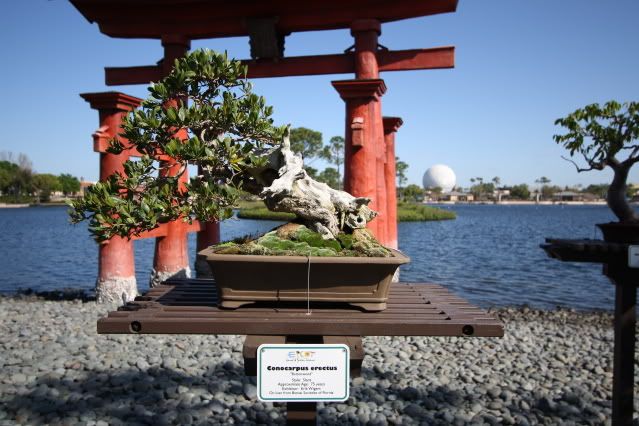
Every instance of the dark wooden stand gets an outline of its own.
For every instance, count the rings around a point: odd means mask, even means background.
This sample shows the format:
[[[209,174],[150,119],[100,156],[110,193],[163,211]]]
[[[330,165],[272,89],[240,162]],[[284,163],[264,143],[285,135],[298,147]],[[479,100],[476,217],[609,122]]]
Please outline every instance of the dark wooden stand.
[[[392,284],[387,310],[380,312],[364,312],[345,305],[333,304],[311,305],[311,314],[302,306],[290,304],[257,304],[234,310],[220,309],[217,305],[216,289],[212,280],[199,279],[168,281],[99,320],[97,326],[98,333],[113,334],[233,334],[246,335],[243,351],[246,375],[256,375],[256,350],[261,343],[344,343],[350,347],[351,376],[359,375],[364,354],[362,336],[449,336],[502,337],[504,332],[503,324],[483,311],[435,284]],[[313,424],[316,419],[316,403],[287,403],[287,424]]]
[[[603,272],[615,286],[614,341],[613,387],[612,404],[612,425],[631,425],[633,421],[633,403],[636,309],[636,289],[639,282],[639,269],[628,267],[628,243],[614,243],[597,240],[579,240],[547,239],[547,244],[540,246],[552,257],[562,261],[603,263]]]

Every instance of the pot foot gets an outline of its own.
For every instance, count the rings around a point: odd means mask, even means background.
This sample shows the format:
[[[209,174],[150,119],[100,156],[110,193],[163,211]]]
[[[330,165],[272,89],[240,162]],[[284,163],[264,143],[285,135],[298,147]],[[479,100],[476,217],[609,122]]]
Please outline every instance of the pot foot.
[[[224,300],[226,301],[221,301],[218,306],[222,308],[229,309],[236,309],[242,306],[250,304],[255,303],[254,301],[244,301],[228,300]]]
[[[350,302],[348,303],[352,306],[357,307],[369,312],[376,312],[386,310],[387,306],[386,302],[378,303],[358,303]]]

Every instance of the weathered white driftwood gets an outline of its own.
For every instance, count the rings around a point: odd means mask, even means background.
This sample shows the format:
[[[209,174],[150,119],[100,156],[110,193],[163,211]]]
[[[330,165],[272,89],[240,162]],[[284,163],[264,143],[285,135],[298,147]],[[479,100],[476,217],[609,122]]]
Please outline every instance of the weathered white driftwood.
[[[304,222],[306,226],[318,232],[326,239],[334,239],[341,230],[362,228],[378,214],[367,206],[371,199],[363,197],[355,197],[347,192],[333,189],[324,183],[318,182],[309,176],[303,167],[303,160],[301,154],[295,153],[290,148],[289,134],[288,129],[284,136],[282,145],[266,153],[268,160],[267,170],[263,169],[253,176],[264,184],[259,196],[264,200],[267,207],[272,211],[293,213]]]

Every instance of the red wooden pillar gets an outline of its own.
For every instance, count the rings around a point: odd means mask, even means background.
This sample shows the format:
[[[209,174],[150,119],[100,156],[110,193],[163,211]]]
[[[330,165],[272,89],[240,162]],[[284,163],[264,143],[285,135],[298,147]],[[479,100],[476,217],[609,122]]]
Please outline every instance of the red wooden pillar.
[[[157,286],[166,279],[173,277],[190,277],[191,273],[188,255],[188,244],[186,224],[178,220],[167,224],[167,235],[156,239],[154,258],[154,264],[150,282],[151,287]],[[184,56],[190,47],[190,40],[178,35],[162,36],[162,44],[164,48],[164,56],[162,64],[162,72],[164,76],[168,75],[172,70],[175,59]],[[174,161],[168,160],[161,163],[161,174],[165,176],[175,176],[181,167]],[[175,134],[180,138],[187,138],[186,130],[182,129]],[[184,172],[180,179],[181,184],[188,182],[188,173]],[[167,103],[167,106],[177,106],[178,100]]]
[[[133,300],[137,295],[137,288],[135,274],[133,242],[119,237],[113,237],[112,239],[99,245],[98,276],[96,282],[96,295],[98,302],[103,303],[117,302],[121,303]],[[100,126],[93,136],[94,140],[94,151],[100,152],[100,180],[104,181],[115,172],[124,173],[123,163],[130,157],[126,150],[117,155],[106,152],[110,139],[119,134],[123,116],[141,104],[141,99],[116,92],[106,92],[104,93],[89,93],[81,94],[81,97],[90,103],[91,108],[98,110]]]
[[[395,249],[398,248],[397,211],[396,176],[395,143],[395,134],[399,128],[403,124],[403,120],[398,117],[383,117],[384,131],[384,136],[386,148],[386,159],[384,168],[387,202],[387,234],[388,246]]]
[[[335,81],[331,83],[346,102],[346,115],[344,189],[356,196],[368,197],[372,200],[370,207],[378,212],[378,217],[367,225],[383,245],[387,243],[387,215],[386,186],[384,182],[384,169],[385,153],[381,107],[381,96],[387,91],[383,80],[379,79],[379,70],[376,54],[381,26],[378,20],[367,19],[354,21],[351,27],[351,33],[355,40],[355,61],[356,79],[350,80]]]
[[[376,133],[370,106],[374,102],[385,92],[385,86],[383,80],[351,80],[333,81],[332,84],[346,103],[345,155],[344,162],[344,190],[358,197],[366,197],[371,199],[370,207],[379,212],[377,180],[377,149],[375,138]],[[375,219],[368,224],[369,229],[379,238],[380,232],[379,220]]]

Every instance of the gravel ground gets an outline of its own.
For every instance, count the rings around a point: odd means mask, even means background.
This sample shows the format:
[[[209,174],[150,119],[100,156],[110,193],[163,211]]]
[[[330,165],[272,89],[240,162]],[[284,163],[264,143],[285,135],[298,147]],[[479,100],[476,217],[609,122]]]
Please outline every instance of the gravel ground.
[[[243,336],[107,336],[95,334],[95,322],[108,308],[91,302],[71,301],[46,301],[34,297],[0,298],[0,425],[21,424],[105,425],[110,424],[284,424],[286,408],[282,405],[255,401],[255,379],[244,376],[241,355]],[[366,354],[362,376],[353,380],[350,399],[346,403],[318,404],[319,424],[364,424],[368,425],[459,424],[608,424],[611,414],[612,355],[613,337],[610,314],[577,312],[565,310],[549,312],[524,308],[493,310],[506,324],[505,338],[402,338],[373,337],[364,339]]]

